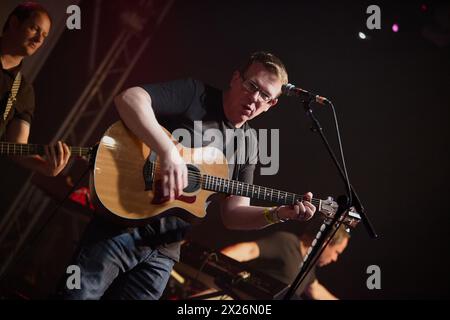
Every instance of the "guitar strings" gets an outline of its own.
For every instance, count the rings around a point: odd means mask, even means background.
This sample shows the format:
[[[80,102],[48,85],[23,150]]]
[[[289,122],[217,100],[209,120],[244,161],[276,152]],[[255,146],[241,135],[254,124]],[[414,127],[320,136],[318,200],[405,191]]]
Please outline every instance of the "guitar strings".
[[[278,194],[283,193],[287,195],[283,198],[293,198],[294,201],[303,197],[303,196],[295,194],[290,192],[277,190],[269,188],[257,186],[258,185],[252,185],[236,180],[232,180],[202,174],[198,172],[188,169],[188,180],[195,183],[201,182],[206,181],[206,177],[210,177],[212,179],[219,179],[225,182],[231,183],[232,185],[236,183],[243,185],[251,186],[265,189],[270,189],[278,192]],[[155,170],[158,171],[161,167],[159,162],[156,163],[151,161],[150,162]],[[312,198],[310,202],[316,205],[319,205],[321,200],[320,199]],[[211,180],[210,184],[214,184],[216,182]],[[261,194],[260,190],[257,194]],[[272,194],[273,196],[273,191]]]
[[[191,182],[201,182],[206,183],[207,176],[208,177],[213,180],[209,183],[214,184],[218,182],[213,179],[218,179],[219,181],[228,182],[228,188],[230,184],[234,185],[235,183],[243,185],[247,185],[247,193],[250,186],[259,188],[258,194],[261,195],[261,188],[266,189],[272,189],[272,194],[271,199],[273,195],[273,191],[278,192],[278,198],[281,193],[286,194],[283,198],[287,199],[292,197],[294,201],[303,197],[290,192],[277,190],[269,188],[252,185],[242,182],[236,180],[232,180],[206,175],[202,175],[201,173],[188,169],[188,180],[190,179]],[[4,142],[0,142],[0,153],[13,151],[15,152],[20,151],[21,153],[25,151],[29,152],[37,148],[41,148],[45,147],[44,145],[32,144],[25,144]],[[69,146],[70,151],[76,153],[89,153],[92,149],[88,147],[81,147]],[[160,168],[159,162],[150,162],[155,170],[161,169]],[[320,205],[320,199],[312,198],[310,202],[316,205]],[[108,149],[112,149],[110,147],[106,146]]]
[[[219,182],[222,181],[230,183],[233,185],[237,183],[242,185],[242,184],[250,186],[251,185],[235,180],[230,180],[219,177],[204,175],[195,171],[188,169],[188,178],[192,182],[201,182],[203,178],[206,184],[206,178],[209,177],[212,179],[211,184],[218,182],[213,179],[219,179]],[[3,152],[3,146],[8,144],[7,150],[12,149],[15,151],[30,151],[36,148],[40,148],[44,147],[43,145],[33,144],[23,144],[9,143],[1,143],[1,147]],[[292,197],[294,201],[298,196],[292,193],[284,191],[275,190],[280,194],[282,193],[286,195],[285,198]],[[87,147],[69,147],[71,151],[83,151],[87,152],[91,149]],[[156,170],[160,169],[159,163],[151,162]],[[257,187],[260,189],[262,188],[259,186],[253,185],[253,188]],[[13,144],[15,148],[10,148]],[[270,188],[261,187],[265,189],[269,189]],[[318,199],[312,199],[312,201],[317,200]],[[261,194],[260,190],[258,193]]]
[[[228,181],[228,187],[231,182],[232,186],[236,183],[245,185],[249,186],[251,185],[246,183],[235,180],[231,180],[207,175],[202,175],[201,173],[188,169],[188,180],[195,183],[205,183],[208,176],[214,181],[210,181],[211,185],[215,183],[214,179],[221,179],[218,181]],[[285,199],[292,198],[293,202],[299,199],[303,199],[303,196],[302,196],[289,192],[272,189],[272,197],[273,195],[273,191],[277,191],[279,196],[281,193],[285,194]],[[156,172],[160,167],[161,169],[160,162],[149,161]],[[312,198],[310,202],[317,206],[321,205],[320,204],[321,200],[319,199]],[[258,195],[261,195],[261,188],[266,189],[271,189],[269,188],[253,185],[253,188],[257,187],[259,188]]]
[[[31,144],[9,143],[7,142],[0,142],[0,149],[19,149],[27,150],[37,148],[44,147],[47,145]],[[88,151],[92,149],[89,147],[87,147],[69,146],[69,149],[78,150]]]
[[[21,144],[17,143],[1,142],[0,145],[0,153],[7,152],[5,153],[10,153],[11,151],[15,153],[20,152],[20,153],[27,152],[33,152],[38,149],[42,149],[46,146],[44,145],[32,144]],[[81,153],[86,153],[90,152],[91,148],[87,147],[81,147],[69,146],[70,151],[76,153],[76,154]]]

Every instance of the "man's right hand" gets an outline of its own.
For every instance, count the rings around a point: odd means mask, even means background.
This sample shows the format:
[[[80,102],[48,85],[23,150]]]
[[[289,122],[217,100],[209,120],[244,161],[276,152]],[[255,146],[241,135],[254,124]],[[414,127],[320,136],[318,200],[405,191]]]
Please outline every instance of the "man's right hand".
[[[160,174],[162,182],[163,197],[168,197],[173,200],[182,194],[184,188],[188,186],[188,173],[186,163],[174,145],[173,148],[171,148],[160,156]]]

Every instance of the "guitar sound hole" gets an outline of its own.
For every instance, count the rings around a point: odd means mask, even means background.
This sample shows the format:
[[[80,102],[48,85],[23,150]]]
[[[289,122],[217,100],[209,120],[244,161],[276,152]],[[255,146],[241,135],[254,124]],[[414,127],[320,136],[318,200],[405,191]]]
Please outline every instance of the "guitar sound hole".
[[[191,164],[187,164],[188,174],[188,186],[182,190],[185,192],[190,193],[191,193],[196,191],[200,189],[201,185],[201,174],[199,169],[193,165]]]

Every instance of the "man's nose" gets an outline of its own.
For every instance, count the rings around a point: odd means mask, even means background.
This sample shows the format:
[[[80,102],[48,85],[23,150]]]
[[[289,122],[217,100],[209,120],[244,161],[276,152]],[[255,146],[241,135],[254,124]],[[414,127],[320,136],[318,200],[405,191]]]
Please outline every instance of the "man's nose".
[[[38,33],[38,35],[37,33],[35,37],[33,37],[33,39],[34,41],[40,44],[42,44],[45,38],[43,34],[42,33]]]
[[[254,91],[256,92],[250,93],[250,97],[251,97],[253,102],[255,103],[258,102],[259,97],[260,95],[259,91]]]

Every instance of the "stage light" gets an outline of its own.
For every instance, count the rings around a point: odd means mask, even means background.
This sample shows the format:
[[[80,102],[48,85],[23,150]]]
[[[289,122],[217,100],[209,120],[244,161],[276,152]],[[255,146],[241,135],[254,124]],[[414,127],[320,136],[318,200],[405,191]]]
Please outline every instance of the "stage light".
[[[359,38],[363,40],[367,39],[367,37],[363,32],[359,32],[358,34]]]
[[[399,31],[399,27],[397,23],[394,23],[392,26],[392,30],[395,34],[396,33]]]

